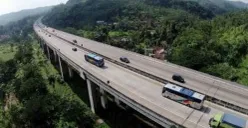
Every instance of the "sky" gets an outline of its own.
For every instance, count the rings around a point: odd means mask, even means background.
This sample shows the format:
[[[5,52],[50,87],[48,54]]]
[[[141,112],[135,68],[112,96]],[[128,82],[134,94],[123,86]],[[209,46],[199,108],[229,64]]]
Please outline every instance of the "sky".
[[[65,3],[69,0],[0,0],[0,15],[8,13],[13,12],[19,11],[25,9],[29,9],[38,7],[42,7],[46,6],[59,4],[61,3]],[[248,3],[248,0],[231,0],[234,1],[242,1]]]
[[[0,0],[0,15],[8,13],[13,12],[19,11],[25,9],[29,9],[38,7],[42,7],[52,5],[56,5],[61,3],[65,3],[69,0]]]
[[[229,0],[232,1],[241,1],[247,3],[248,3],[248,0]]]

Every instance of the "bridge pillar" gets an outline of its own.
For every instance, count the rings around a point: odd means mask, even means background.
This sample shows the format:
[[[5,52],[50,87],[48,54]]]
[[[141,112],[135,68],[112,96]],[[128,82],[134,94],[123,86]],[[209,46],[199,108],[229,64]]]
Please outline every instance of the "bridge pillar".
[[[45,53],[44,43],[41,41],[41,47],[44,53]]]
[[[41,38],[40,38],[37,36],[39,46],[42,48],[42,45]]]
[[[50,51],[48,45],[47,47],[47,51],[49,60],[51,61]]]
[[[81,69],[80,70],[80,77],[84,80],[86,80],[86,77]]]
[[[41,47],[42,43],[42,39],[38,37],[38,41]]]
[[[119,107],[120,105],[120,101],[117,96],[116,98],[115,96],[115,102]]]
[[[54,53],[54,61],[57,62],[57,54],[55,50],[53,51]]]
[[[69,65],[68,67],[69,77],[72,78],[73,76],[73,72],[71,67]]]
[[[61,61],[61,58],[58,56],[59,63],[60,71],[62,79],[64,79],[63,69]]]
[[[92,82],[88,79],[86,80],[87,84],[88,91],[90,104],[91,110],[94,114],[95,113],[95,109],[93,96],[92,87]]]
[[[101,103],[102,106],[105,110],[107,107],[107,100],[106,96],[105,91],[104,89],[100,87],[100,89],[101,97],[100,95]]]
[[[43,50],[45,54],[46,52],[46,47],[45,49],[46,45],[43,41]]]

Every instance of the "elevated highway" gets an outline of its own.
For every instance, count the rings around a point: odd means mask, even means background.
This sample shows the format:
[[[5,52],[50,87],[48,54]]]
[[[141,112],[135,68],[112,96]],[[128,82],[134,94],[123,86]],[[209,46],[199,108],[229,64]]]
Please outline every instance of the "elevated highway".
[[[77,40],[79,46],[83,45],[83,47],[101,55],[105,56],[120,62],[119,59],[122,55],[128,57],[131,63],[127,66],[133,67],[142,71],[144,71],[150,75],[155,76],[160,82],[167,81],[173,82],[179,85],[199,92],[204,94],[208,96],[208,100],[210,101],[237,111],[239,111],[245,114],[248,114],[248,101],[247,103],[248,95],[248,87],[232,82],[225,80],[203,73],[190,69],[170,63],[161,61],[122,49],[91,40],[73,35],[68,33],[51,28],[46,28],[47,31],[53,34],[53,33],[60,37],[69,41]],[[172,81],[171,76],[176,73],[181,74],[185,79],[186,83],[184,84],[178,82]],[[52,31],[55,30],[55,32]]]
[[[56,30],[53,32],[54,29],[48,27],[47,31],[54,34],[49,37],[47,33],[41,28],[35,25],[34,28],[35,31],[42,41],[41,43],[44,49],[48,49],[48,53],[50,57],[49,49],[53,51],[59,58],[59,62],[64,61],[78,72],[80,73],[83,79],[87,80],[89,91],[91,81],[95,83],[106,91],[110,93],[123,102],[131,107],[164,127],[174,125],[186,127],[191,127],[208,128],[208,121],[215,114],[219,112],[224,112],[233,113],[242,117],[248,119],[244,112],[237,112],[209,102],[204,103],[205,109],[201,111],[196,110],[162,97],[161,92],[163,84],[161,81],[154,80],[139,73],[132,71],[108,61],[106,61],[106,68],[99,68],[86,62],[83,56],[89,51],[78,48],[77,52],[72,51],[73,45],[67,42],[76,39],[80,47],[81,43],[86,48],[118,61],[120,56],[127,56],[131,61],[131,66],[158,76],[170,80],[173,73],[178,72],[186,78],[187,84],[176,83],[181,85],[203,93],[215,96],[219,96],[218,99],[223,97],[223,100],[227,101],[230,100],[243,108],[247,108],[247,100],[245,99],[247,95],[247,89],[239,86],[229,86],[230,82],[223,81],[219,79],[175,65],[168,63],[155,60],[141,55],[103,44]],[[210,84],[211,80],[218,82],[227,82],[223,85],[230,88],[221,89],[219,84]],[[91,102],[92,111],[94,111],[94,104]],[[241,93],[237,93],[239,89],[243,89]],[[110,81],[110,83],[106,83],[106,81]],[[62,69],[61,72],[63,74]]]

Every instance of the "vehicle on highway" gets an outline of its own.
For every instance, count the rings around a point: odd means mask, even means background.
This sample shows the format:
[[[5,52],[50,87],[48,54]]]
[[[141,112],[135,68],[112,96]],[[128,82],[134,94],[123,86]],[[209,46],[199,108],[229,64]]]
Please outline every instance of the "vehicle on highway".
[[[73,51],[77,51],[77,48],[72,48]]]
[[[237,117],[231,114],[226,113],[222,114],[223,113],[219,113],[217,114],[212,118],[209,120],[209,123],[210,127],[215,128],[245,128],[246,126],[246,120],[243,119],[239,117]]]
[[[193,91],[176,85],[169,83],[168,83],[164,85],[162,92],[162,96],[163,96],[170,99],[185,105],[199,110],[202,109],[205,98],[205,95]]]
[[[91,53],[85,55],[85,59],[86,61],[95,65],[99,67],[104,67],[104,58],[101,57]]]
[[[120,57],[120,59],[121,61],[126,63],[130,63],[130,62],[127,57]]]
[[[74,43],[77,43],[77,40],[73,40]]]
[[[184,78],[180,75],[178,74],[174,74],[172,77],[173,80],[183,83],[185,83],[185,82]]]

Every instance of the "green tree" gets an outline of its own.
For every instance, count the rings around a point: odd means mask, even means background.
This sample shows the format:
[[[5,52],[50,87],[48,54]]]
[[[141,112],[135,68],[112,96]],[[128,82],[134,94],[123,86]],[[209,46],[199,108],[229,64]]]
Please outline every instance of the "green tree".
[[[237,74],[237,70],[233,67],[231,66],[227,63],[219,63],[221,64],[212,65],[202,69],[202,71],[203,71],[212,75],[219,77],[221,77],[228,80],[236,81],[238,78]]]
[[[14,44],[12,43],[10,44],[11,48],[11,52],[15,51],[14,50]]]

